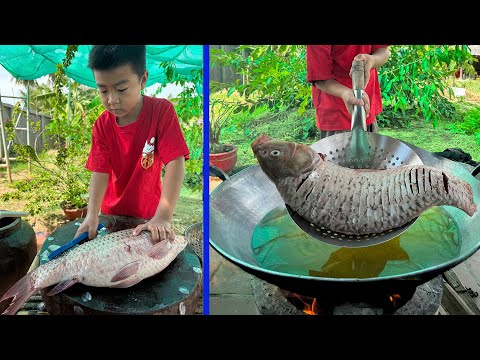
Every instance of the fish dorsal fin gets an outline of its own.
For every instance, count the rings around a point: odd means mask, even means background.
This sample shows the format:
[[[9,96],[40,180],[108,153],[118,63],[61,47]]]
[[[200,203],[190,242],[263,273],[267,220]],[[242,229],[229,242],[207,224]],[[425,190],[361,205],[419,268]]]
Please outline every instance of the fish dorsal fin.
[[[59,283],[51,290],[46,294],[49,296],[55,295],[67,289],[76,283],[79,282],[79,279],[75,277],[74,278],[63,281]]]
[[[136,274],[140,265],[141,261],[137,260],[128,264],[123,267],[112,277],[111,282],[115,282],[124,280]]]

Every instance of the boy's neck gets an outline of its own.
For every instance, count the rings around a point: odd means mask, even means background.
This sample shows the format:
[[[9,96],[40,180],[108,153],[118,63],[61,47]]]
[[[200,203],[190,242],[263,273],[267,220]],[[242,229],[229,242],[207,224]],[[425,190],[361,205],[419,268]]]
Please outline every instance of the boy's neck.
[[[142,94],[140,100],[137,106],[137,107],[134,112],[133,112],[127,116],[122,118],[116,117],[116,121],[117,125],[121,126],[125,126],[133,123],[138,120],[139,115],[143,106],[144,98]]]

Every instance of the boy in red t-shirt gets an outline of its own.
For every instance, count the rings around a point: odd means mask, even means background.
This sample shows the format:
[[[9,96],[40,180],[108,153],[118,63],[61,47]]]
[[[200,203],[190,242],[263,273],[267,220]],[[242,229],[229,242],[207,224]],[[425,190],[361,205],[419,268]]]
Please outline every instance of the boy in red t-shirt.
[[[387,45],[306,45],[307,61],[307,80],[312,83],[312,99],[316,112],[316,123],[322,138],[338,133],[351,130],[351,114],[353,110],[353,105],[365,106],[367,130],[376,132],[376,115],[382,111],[382,102],[378,78],[377,68],[385,64],[391,54]],[[365,88],[363,101],[355,97],[352,88],[352,80],[350,74],[353,60],[365,62]]]
[[[92,147],[85,167],[92,171],[89,195],[88,214],[74,237],[87,230],[90,239],[95,238],[97,231],[99,210],[106,215],[120,215],[140,217],[149,220],[135,228],[134,236],[144,230],[151,231],[154,242],[174,238],[171,222],[184,177],[185,160],[189,158],[189,151],[182,132],[173,106],[168,100],[141,95],[148,78],[146,67],[146,45],[96,45],[90,50],[88,67],[92,69],[105,111],[99,116],[94,125],[92,133]],[[166,166],[162,185],[161,179],[162,165]]]

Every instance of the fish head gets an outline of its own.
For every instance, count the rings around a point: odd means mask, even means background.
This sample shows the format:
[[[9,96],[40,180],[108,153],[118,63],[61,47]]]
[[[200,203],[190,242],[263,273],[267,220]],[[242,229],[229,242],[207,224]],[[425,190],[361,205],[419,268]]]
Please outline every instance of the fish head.
[[[263,134],[251,143],[252,150],[262,169],[267,176],[274,182],[279,179],[299,176],[307,172],[311,172],[318,164],[318,162],[323,160],[316,152],[307,145],[270,138],[267,135]]]

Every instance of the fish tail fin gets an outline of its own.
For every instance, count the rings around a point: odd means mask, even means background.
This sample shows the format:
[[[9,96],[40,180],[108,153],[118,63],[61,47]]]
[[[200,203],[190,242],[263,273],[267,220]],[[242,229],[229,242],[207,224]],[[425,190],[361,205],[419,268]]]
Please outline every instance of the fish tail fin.
[[[463,210],[470,216],[473,216],[477,209],[477,207],[473,199],[473,191],[472,187],[469,183],[465,183],[466,194],[468,199],[465,205]]]
[[[32,276],[32,272],[27,274],[19,280],[4,294],[0,300],[0,302],[13,297],[11,303],[8,307],[1,315],[15,315],[16,313],[27,301],[35,292],[36,290]]]
[[[469,216],[473,216],[477,210],[477,206],[475,203],[473,198],[474,194],[472,186],[466,181],[454,176],[446,176],[448,175],[442,171],[443,181],[443,185],[446,193],[447,205],[454,206],[466,212]]]

